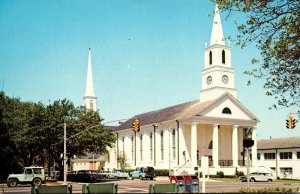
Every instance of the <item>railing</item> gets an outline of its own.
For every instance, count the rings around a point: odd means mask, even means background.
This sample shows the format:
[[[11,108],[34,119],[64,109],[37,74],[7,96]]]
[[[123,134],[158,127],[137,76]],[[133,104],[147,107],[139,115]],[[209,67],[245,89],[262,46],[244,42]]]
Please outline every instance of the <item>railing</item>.
[[[208,163],[209,161],[209,166],[213,166],[213,160],[209,160]],[[197,165],[200,166],[201,166],[201,160],[197,160]]]
[[[219,165],[222,166],[232,166],[233,164],[233,160],[219,160]]]

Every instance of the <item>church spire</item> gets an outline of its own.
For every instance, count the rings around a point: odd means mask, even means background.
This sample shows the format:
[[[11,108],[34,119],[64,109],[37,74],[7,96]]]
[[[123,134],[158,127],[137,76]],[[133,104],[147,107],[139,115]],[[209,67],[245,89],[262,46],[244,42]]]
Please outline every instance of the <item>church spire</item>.
[[[216,4],[214,13],[214,17],[212,29],[210,45],[211,46],[215,44],[225,45],[224,40],[223,32],[222,27],[220,15],[218,7],[218,4]]]
[[[84,99],[84,104],[86,108],[87,109],[91,110],[96,111],[96,97],[94,93],[93,82],[92,68],[91,55],[91,50],[89,47],[88,64],[87,74],[86,87],[86,91]]]
[[[221,23],[221,19],[218,7],[216,4],[215,10],[212,30],[210,46],[204,49],[204,68],[202,72],[202,89],[200,92],[200,100],[204,102],[205,101],[213,100],[217,98],[226,92],[230,93],[233,97],[237,98],[237,92],[235,88],[234,75],[234,70],[231,66],[231,50],[230,46],[225,45],[224,40],[223,32]]]

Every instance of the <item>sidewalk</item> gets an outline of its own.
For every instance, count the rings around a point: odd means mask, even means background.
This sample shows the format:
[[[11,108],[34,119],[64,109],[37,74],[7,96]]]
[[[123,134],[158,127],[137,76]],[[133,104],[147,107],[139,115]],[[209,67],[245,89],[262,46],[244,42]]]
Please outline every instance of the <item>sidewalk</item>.
[[[158,176],[154,178],[156,179],[154,180],[161,181],[169,181],[169,177],[167,176]],[[208,182],[222,182],[224,181],[210,179],[208,178],[207,177],[205,181]],[[202,182],[202,178],[200,178],[199,181]]]

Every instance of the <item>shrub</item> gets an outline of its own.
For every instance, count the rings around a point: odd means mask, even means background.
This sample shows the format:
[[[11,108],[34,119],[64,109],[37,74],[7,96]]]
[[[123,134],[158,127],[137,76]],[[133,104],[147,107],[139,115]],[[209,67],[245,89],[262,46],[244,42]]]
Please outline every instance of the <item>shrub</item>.
[[[244,172],[242,171],[237,171],[237,176],[239,177],[240,176],[244,176]]]
[[[155,175],[158,176],[169,176],[169,170],[167,169],[155,169]]]
[[[224,172],[222,171],[217,171],[216,175],[217,175],[218,178],[224,178]]]

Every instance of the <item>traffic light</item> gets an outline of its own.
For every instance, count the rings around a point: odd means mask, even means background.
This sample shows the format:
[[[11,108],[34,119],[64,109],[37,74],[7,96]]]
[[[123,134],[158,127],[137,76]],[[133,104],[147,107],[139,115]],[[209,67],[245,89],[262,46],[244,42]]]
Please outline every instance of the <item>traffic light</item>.
[[[286,121],[286,128],[291,129],[295,128],[296,121],[293,117],[292,115],[289,115],[288,119]]]
[[[140,130],[140,123],[139,119],[135,119],[132,124],[133,124],[133,129],[135,132],[139,132]]]
[[[292,129],[295,128],[295,121],[296,123],[295,119],[292,119],[291,122],[291,127]]]
[[[290,128],[290,122],[289,117],[286,121],[286,128],[290,129],[288,128]]]
[[[243,142],[243,147],[244,147],[248,148],[253,146],[254,144],[254,140],[250,139],[244,139]]]

